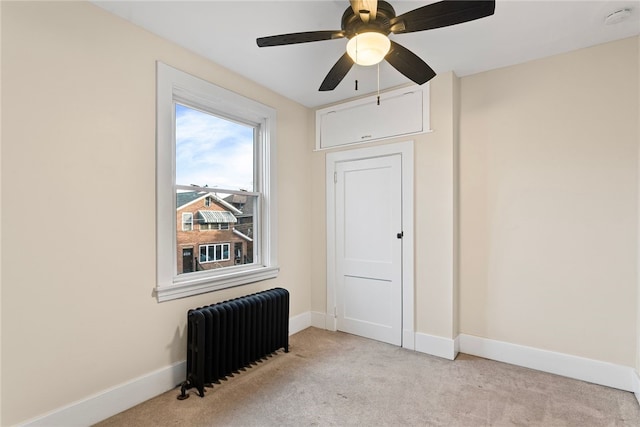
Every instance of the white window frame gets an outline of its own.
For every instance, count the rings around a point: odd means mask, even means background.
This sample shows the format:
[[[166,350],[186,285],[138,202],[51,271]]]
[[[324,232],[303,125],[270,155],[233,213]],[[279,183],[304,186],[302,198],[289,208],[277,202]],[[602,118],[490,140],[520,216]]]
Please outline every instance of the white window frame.
[[[277,277],[279,271],[277,256],[276,143],[276,113],[274,109],[157,61],[156,200],[157,267],[156,296],[159,302],[195,295]],[[253,192],[259,193],[258,211],[255,216],[259,218],[254,225],[254,236],[259,236],[258,243],[254,248],[257,258],[255,263],[178,275],[177,268],[176,224],[175,143],[175,105],[178,101],[239,122],[256,126],[259,130],[256,140],[256,187]]]

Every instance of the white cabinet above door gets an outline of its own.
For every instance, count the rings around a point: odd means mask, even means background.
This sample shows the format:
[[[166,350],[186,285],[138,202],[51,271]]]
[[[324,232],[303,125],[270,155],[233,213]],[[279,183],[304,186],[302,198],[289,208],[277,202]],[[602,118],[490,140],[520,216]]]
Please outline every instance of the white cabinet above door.
[[[398,89],[380,94],[380,104],[377,103],[377,96],[373,95],[360,99],[316,110],[316,149],[324,149],[339,146],[360,143],[429,131],[429,88],[428,83],[422,86],[415,86]]]

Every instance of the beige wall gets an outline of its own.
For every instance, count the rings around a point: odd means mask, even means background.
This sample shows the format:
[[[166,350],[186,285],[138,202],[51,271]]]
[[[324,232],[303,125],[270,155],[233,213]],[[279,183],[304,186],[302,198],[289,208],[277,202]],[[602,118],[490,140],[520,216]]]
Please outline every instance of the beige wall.
[[[455,338],[454,323],[455,304],[454,273],[456,268],[454,264],[455,191],[454,182],[455,111],[456,107],[454,93],[458,78],[452,73],[441,73],[431,81],[431,133],[415,137],[415,238],[415,324],[416,332],[448,338]]]
[[[2,422],[1,415],[3,413],[2,384],[3,384],[2,377],[2,356],[3,352],[2,339],[2,332],[1,328],[3,315],[2,310],[2,276],[3,278],[2,269],[2,244],[0,244],[0,423]],[[2,188],[2,137],[1,132],[2,124],[2,120],[0,119],[0,188]],[[1,198],[2,191],[0,190],[0,243],[3,241],[2,230],[2,196]],[[1,101],[2,89],[2,55],[0,52],[0,99]],[[0,46],[2,46],[2,36],[1,25],[0,28]],[[0,24],[2,21],[2,8],[0,4]],[[2,102],[0,102],[0,117],[2,117]]]
[[[10,425],[35,417],[184,359],[186,312],[189,308],[276,286],[287,287],[291,293],[291,315],[310,311],[310,243],[306,232],[311,229],[310,152],[307,143],[310,123],[307,109],[86,3],[2,3],[2,239],[2,425]],[[279,245],[280,277],[275,280],[159,304],[152,295],[155,281],[155,68],[156,59],[271,106],[277,109]],[[124,242],[130,250],[121,250]]]
[[[636,268],[636,272],[638,281],[636,310],[637,314],[637,318],[636,325],[637,325],[636,334],[637,339],[636,344],[636,369],[640,374],[640,250],[638,250],[638,255]],[[640,36],[637,37],[637,62],[638,72],[637,76],[638,84],[638,104],[640,105]],[[638,109],[637,127],[639,127],[638,132],[638,152],[640,156],[640,106]],[[640,226],[638,232],[638,244],[640,249]],[[637,396],[640,396],[640,390],[637,390]],[[640,221],[640,209],[639,210],[638,221]],[[640,170],[637,177],[640,181]],[[640,208],[640,194],[639,196],[639,208]],[[640,191],[640,185],[639,187],[639,193]]]
[[[460,249],[460,328],[463,333],[630,366],[635,365],[638,236],[638,37],[628,39],[467,77],[461,79],[460,176]]]
[[[636,309],[637,315],[636,328],[636,369],[639,374],[640,372],[640,224],[639,222],[638,237],[638,248],[639,246],[636,271],[638,283],[637,290],[637,298]],[[637,73],[638,104],[640,105],[640,35],[637,38],[637,67],[638,75]],[[638,129],[638,152],[640,156],[640,108],[639,106],[638,113],[637,123]],[[640,221],[640,193],[639,196],[639,208],[638,221]],[[640,398],[640,390],[636,390],[636,396]],[[639,169],[638,178],[640,183],[640,171]],[[639,186],[639,193],[640,191],[640,185]]]
[[[636,346],[636,370],[640,373],[640,250],[638,250],[638,256],[637,260],[636,271],[638,282],[637,297],[636,310],[637,314],[636,329],[636,335],[637,339]],[[638,50],[637,55],[638,71],[638,104],[640,104],[640,36],[638,36],[637,42]],[[638,121],[636,122],[638,127],[638,154],[640,154],[640,107],[638,107]],[[639,226],[638,240],[638,244],[640,248],[640,228]],[[640,207],[640,194],[638,197],[639,207]],[[640,209],[639,210],[638,221],[640,221]],[[640,179],[640,170],[637,177]],[[638,390],[638,396],[640,396],[640,390]],[[640,192],[640,185],[639,190]]]

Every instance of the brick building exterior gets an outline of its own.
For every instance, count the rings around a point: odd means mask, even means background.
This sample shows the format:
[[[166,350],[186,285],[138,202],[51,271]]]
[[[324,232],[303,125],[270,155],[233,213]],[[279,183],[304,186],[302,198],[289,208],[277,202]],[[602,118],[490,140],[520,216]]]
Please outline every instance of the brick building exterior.
[[[239,217],[247,219],[247,215],[230,203],[211,193],[184,192],[176,194],[176,214],[177,270],[178,274],[212,269],[253,262],[253,243],[251,237],[236,229]],[[245,224],[241,229],[247,228]]]

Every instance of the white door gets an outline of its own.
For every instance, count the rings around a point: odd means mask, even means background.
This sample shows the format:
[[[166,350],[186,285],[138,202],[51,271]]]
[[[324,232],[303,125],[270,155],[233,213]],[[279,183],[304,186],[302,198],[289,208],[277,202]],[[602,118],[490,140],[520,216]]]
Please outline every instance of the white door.
[[[397,345],[402,345],[402,172],[401,155],[395,154],[383,157],[337,162],[335,169],[335,200],[336,312],[337,329],[346,332]]]

